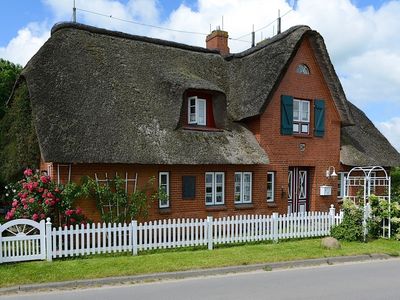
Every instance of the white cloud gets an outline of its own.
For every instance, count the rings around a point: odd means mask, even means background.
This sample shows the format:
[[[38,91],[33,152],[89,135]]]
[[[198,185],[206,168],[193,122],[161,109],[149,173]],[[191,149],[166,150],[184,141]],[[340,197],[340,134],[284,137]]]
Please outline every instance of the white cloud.
[[[22,65],[24,66],[33,55],[35,54],[48,38],[50,35],[46,25],[43,23],[31,23],[26,26],[18,31],[17,36],[10,40],[10,42],[5,46],[0,48],[0,57]]]
[[[376,124],[378,128],[391,142],[394,147],[399,151],[400,151],[400,117],[395,117],[385,122],[381,122],[377,123]]]

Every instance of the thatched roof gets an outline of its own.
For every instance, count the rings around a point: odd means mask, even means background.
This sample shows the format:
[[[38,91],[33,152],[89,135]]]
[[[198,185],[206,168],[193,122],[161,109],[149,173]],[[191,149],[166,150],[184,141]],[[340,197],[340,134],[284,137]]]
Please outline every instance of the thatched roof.
[[[26,66],[22,74],[28,84],[41,152],[45,161],[85,163],[129,163],[152,164],[264,164],[269,162],[268,156],[258,143],[250,131],[227,116],[224,130],[217,132],[207,132],[193,131],[178,128],[184,92],[190,89],[208,90],[218,94],[227,94],[226,62],[220,54],[206,49],[108,31],[78,24],[63,24],[53,28],[51,37]]]
[[[345,127],[341,129],[341,147],[340,158],[342,164],[350,166],[372,166],[376,165],[388,167],[400,166],[400,154],[380,132],[362,111],[350,102],[348,102],[351,113],[355,122],[354,126]]]
[[[268,156],[258,143],[253,135],[240,121],[261,114],[267,105],[296,52],[303,38],[308,36],[344,126],[351,125],[353,121],[343,90],[331,63],[322,38],[318,33],[305,26],[294,27],[242,53],[223,56],[216,51],[162,40],[126,34],[74,23],[62,23],[53,27],[51,37],[25,67],[22,74],[28,85],[41,153],[45,161],[85,163],[195,164],[265,164],[269,162]],[[182,113],[183,95],[189,89],[205,90],[212,93],[228,107],[218,117],[223,119],[224,130],[213,132],[190,131],[180,127],[180,120]]]

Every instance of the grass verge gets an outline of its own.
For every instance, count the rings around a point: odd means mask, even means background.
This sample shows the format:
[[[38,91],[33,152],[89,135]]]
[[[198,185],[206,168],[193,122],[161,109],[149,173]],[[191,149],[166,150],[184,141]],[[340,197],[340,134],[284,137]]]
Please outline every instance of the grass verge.
[[[0,287],[39,283],[120,276],[134,275],[150,273],[179,271],[239,265],[317,258],[366,254],[383,253],[395,256],[400,256],[400,242],[391,240],[375,240],[368,243],[348,242],[343,242],[340,250],[328,250],[320,248],[320,239],[306,239],[308,240],[287,241],[276,244],[265,243],[217,248],[211,251],[205,250],[195,250],[179,251],[169,250],[132,256],[129,254],[107,255],[58,260],[51,262],[44,261],[6,264],[0,265]]]

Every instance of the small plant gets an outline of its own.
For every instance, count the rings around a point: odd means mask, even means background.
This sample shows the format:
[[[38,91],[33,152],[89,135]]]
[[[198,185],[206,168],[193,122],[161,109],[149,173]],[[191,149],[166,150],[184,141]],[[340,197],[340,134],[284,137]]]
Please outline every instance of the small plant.
[[[9,185],[8,191],[10,192],[8,196],[11,201],[11,208],[4,217],[6,221],[19,218],[27,218],[36,221],[44,220],[49,216],[53,223],[62,226],[78,224],[85,224],[86,220],[80,208],[73,209],[71,199],[65,196],[63,187],[52,182],[49,176],[36,174],[30,169],[24,170],[24,178],[15,185]]]
[[[101,215],[101,219],[105,222],[128,222],[134,219],[140,218],[145,219],[148,217],[148,212],[153,201],[162,197],[166,197],[161,190],[160,192],[154,189],[154,184],[155,178],[151,177],[143,188],[137,189],[129,195],[125,189],[125,184],[124,180],[117,176],[104,183],[97,183],[94,179],[87,177],[83,178],[80,188],[81,190],[80,194],[82,197],[91,198],[95,200],[98,208]]]
[[[388,232],[387,231],[389,223],[389,218],[391,223],[391,235],[400,240],[400,206],[399,202],[393,201],[389,206],[389,202],[374,195],[371,195],[369,201],[371,209],[371,215],[368,221],[368,232],[370,237],[375,238],[385,235],[387,236]],[[384,233],[384,227],[386,227],[386,231]]]
[[[339,240],[352,241],[363,241],[363,217],[364,211],[362,206],[355,205],[351,200],[345,199],[343,203],[343,208],[344,214],[342,222],[338,225],[333,227],[331,230],[331,236]]]

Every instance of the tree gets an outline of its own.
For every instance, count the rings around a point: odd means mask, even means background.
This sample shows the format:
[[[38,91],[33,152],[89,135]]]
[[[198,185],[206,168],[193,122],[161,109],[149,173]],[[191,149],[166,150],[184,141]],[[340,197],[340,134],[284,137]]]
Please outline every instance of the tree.
[[[17,78],[22,70],[22,66],[19,65],[0,58],[0,120],[4,116],[6,108],[6,103],[10,95],[15,82]]]

